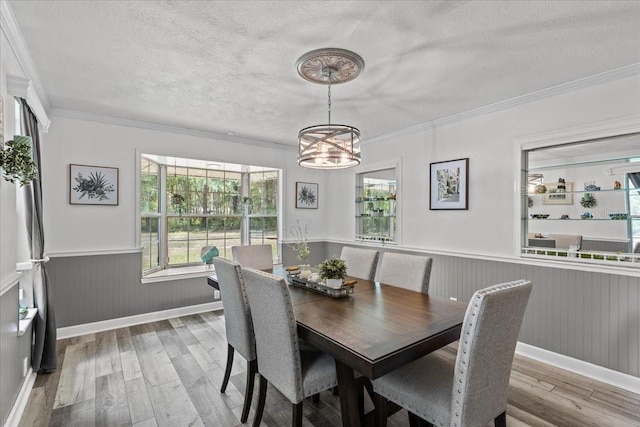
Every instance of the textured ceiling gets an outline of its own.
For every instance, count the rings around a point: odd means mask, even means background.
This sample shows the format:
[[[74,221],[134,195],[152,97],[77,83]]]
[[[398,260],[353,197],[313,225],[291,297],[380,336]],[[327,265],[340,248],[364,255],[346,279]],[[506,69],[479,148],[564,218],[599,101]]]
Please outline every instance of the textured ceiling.
[[[365,71],[354,81],[334,87],[332,121],[359,127],[365,140],[588,76],[640,62],[640,1],[567,1],[419,2],[341,1],[337,2],[233,1],[10,1],[52,107],[215,132],[295,145],[298,129],[326,122],[326,87],[304,81],[295,70],[296,59],[307,51],[323,47],[337,47],[356,51],[366,62]]]

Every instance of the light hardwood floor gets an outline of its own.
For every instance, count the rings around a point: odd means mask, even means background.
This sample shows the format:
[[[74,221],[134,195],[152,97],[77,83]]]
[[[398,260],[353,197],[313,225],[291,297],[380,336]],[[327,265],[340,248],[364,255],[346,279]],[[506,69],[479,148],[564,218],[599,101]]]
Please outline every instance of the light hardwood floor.
[[[19,426],[206,426],[227,427],[238,426],[242,407],[245,379],[245,362],[237,355],[230,383],[225,394],[219,394],[226,358],[224,316],[219,312],[209,312],[62,340],[58,342],[58,370],[52,373],[38,376]],[[635,394],[516,355],[511,376],[507,417],[507,426],[640,426],[640,395]],[[341,426],[339,399],[329,392],[322,392],[318,403],[307,400],[304,405],[304,425],[318,427]],[[291,405],[270,386],[262,426],[279,427],[290,425]],[[390,418],[389,427],[408,426],[408,417],[404,410]],[[443,357],[455,358],[456,346],[449,346],[437,352]],[[252,425],[253,410],[246,425]],[[256,406],[257,390],[252,408]]]

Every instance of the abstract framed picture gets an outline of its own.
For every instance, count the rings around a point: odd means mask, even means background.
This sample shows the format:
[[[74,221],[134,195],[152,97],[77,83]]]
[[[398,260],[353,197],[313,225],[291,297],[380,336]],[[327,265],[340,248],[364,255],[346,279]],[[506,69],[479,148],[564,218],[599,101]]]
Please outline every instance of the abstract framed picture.
[[[318,183],[296,182],[296,208],[307,209],[318,209]]]
[[[468,196],[469,178],[468,174],[469,164],[469,158],[463,158],[454,160],[430,163],[430,210],[468,210]]]
[[[542,204],[547,205],[573,205],[573,182],[562,182],[560,183],[545,183],[544,185],[547,189],[547,193],[543,193]]]
[[[81,205],[118,205],[119,181],[119,168],[70,164],[69,195],[69,203]]]

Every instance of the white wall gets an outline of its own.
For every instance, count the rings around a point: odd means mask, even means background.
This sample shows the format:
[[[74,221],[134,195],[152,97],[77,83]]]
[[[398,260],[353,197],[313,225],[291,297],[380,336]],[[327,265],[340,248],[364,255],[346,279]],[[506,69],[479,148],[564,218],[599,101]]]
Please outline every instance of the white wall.
[[[45,210],[46,252],[51,253],[122,250],[135,248],[137,244],[135,231],[138,220],[136,216],[136,151],[147,153],[280,168],[284,169],[284,223],[286,227],[299,218],[302,224],[311,223],[310,238],[324,237],[325,222],[324,213],[328,205],[324,202],[328,196],[327,186],[323,182],[323,175],[329,172],[304,169],[297,165],[295,149],[275,149],[271,147],[260,147],[181,134],[109,124],[51,115],[52,123],[42,148],[44,161],[43,168],[43,193]],[[69,164],[79,164],[115,167],[119,168],[119,206],[69,205]],[[319,182],[319,210],[295,209],[295,181]],[[289,233],[284,231],[284,239],[290,239]]]
[[[363,142],[363,168],[378,162],[400,160],[402,164],[402,194],[398,196],[402,225],[400,240],[402,246],[438,251],[510,257],[514,255],[514,241],[520,237],[514,234],[514,212],[518,190],[515,183],[519,165],[514,164],[514,147],[516,138],[579,126],[585,126],[602,121],[640,113],[640,75],[559,94],[491,113],[410,134],[402,135],[369,144]],[[429,192],[428,183],[429,163],[466,157],[470,158],[469,211],[429,211]],[[328,237],[335,240],[347,240],[354,235],[355,193],[347,188],[346,192],[332,192],[332,201],[344,209],[329,212],[331,227],[327,231]],[[346,170],[329,178],[329,184],[333,189],[352,184],[354,170]]]
[[[16,272],[17,253],[17,231],[18,219],[16,213],[16,186],[0,178],[0,284],[5,279]],[[0,92],[3,99],[3,141],[11,140],[15,132],[14,119],[15,113],[13,96],[7,94],[7,74],[23,76],[22,72],[16,65],[16,60],[6,38],[4,32],[0,32],[0,76]]]

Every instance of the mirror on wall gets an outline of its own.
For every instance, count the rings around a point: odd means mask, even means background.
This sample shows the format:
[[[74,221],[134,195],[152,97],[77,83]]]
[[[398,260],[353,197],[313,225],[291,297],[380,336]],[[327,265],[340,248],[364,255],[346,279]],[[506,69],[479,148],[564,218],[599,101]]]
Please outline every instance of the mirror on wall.
[[[624,266],[640,267],[640,133],[523,150],[523,190],[522,254],[526,256],[538,256],[575,261],[620,263],[625,262]]]

